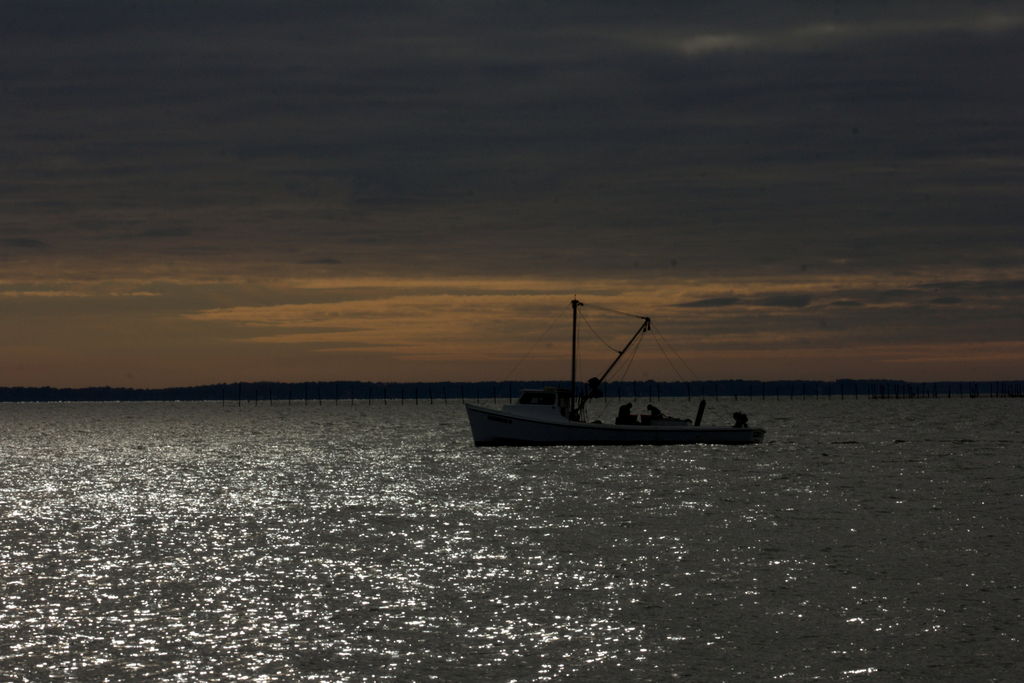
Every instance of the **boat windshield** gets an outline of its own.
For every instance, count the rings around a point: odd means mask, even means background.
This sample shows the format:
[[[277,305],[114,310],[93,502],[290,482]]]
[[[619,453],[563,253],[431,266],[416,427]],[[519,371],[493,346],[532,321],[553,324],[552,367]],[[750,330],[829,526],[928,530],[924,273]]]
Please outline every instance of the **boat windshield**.
[[[537,405],[555,405],[556,399],[555,393],[551,392],[524,392],[519,401],[520,404]]]

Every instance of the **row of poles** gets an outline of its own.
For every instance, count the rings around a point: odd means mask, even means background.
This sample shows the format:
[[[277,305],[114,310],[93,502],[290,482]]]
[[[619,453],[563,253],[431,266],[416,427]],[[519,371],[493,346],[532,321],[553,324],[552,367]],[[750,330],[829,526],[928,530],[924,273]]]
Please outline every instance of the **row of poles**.
[[[258,405],[260,399],[259,392],[259,385],[254,384],[251,402]],[[321,383],[317,382],[315,399],[319,405],[323,405],[323,396],[321,390]],[[311,399],[309,393],[309,386],[307,382],[303,387],[303,403],[307,405]],[[341,400],[340,383],[335,383],[334,402],[337,406]],[[237,400],[240,407],[243,399],[243,383],[239,383]],[[356,401],[354,388],[349,384],[349,402],[354,405]],[[419,389],[415,387],[411,399],[417,406],[420,399]],[[386,385],[382,387],[382,396],[378,397],[386,405],[388,401],[387,387]],[[274,400],[272,391],[268,389],[264,401],[273,405]],[[374,399],[372,385],[368,389],[366,400],[371,405]],[[432,388],[428,387],[426,399],[433,405],[434,397]],[[399,400],[404,406],[405,400],[405,387],[400,387]],[[287,402],[290,406],[293,399],[292,390],[288,390]],[[442,388],[442,399],[447,405],[448,399],[446,390]],[[226,388],[223,389],[222,404],[226,404]],[[461,402],[465,403],[464,391],[461,391]],[[249,398],[245,397],[246,403],[250,402]],[[283,400],[278,396],[278,402]],[[394,401],[394,393],[391,400]]]
[[[924,384],[917,386],[911,385],[886,385],[872,385],[872,398],[883,399],[942,398],[936,383],[930,389]],[[1024,385],[1017,383],[967,383],[967,398],[978,398],[984,395],[1001,398],[1019,398],[1024,397]],[[949,384],[947,388],[946,398],[954,398],[953,385]],[[963,383],[958,383],[959,398],[965,398]],[[983,393],[983,388],[988,391]]]
[[[334,385],[334,401],[335,405],[344,400],[340,394],[340,382]],[[319,405],[323,405],[323,396],[321,390],[321,383],[314,383],[316,388],[316,395],[315,399]],[[381,389],[381,395],[376,399],[386,405],[389,399],[386,384]],[[259,392],[259,385],[254,384],[251,402],[258,405],[260,399]],[[302,402],[308,405],[310,399],[308,382],[303,388]],[[369,405],[374,402],[373,385],[369,385],[365,399]],[[435,398],[432,387],[427,387],[425,399],[432,405]],[[354,405],[357,400],[353,386],[349,384],[349,395],[348,402]],[[419,388],[414,388],[410,401],[418,405],[420,398]],[[399,387],[398,401],[404,405],[406,399],[405,392],[405,387]],[[237,400],[239,407],[243,401],[243,383],[239,383]],[[441,387],[441,396],[437,398],[447,404],[449,399],[446,388]],[[268,389],[263,401],[273,404],[274,400],[272,392]],[[466,400],[464,386],[460,385],[459,401],[464,404]],[[498,398],[497,384],[492,390],[492,398],[496,404]],[[481,396],[478,386],[476,399],[478,404],[487,398]],[[291,389],[287,396],[287,402],[290,406],[293,398]],[[226,404],[226,388],[223,389],[222,404]],[[509,387],[509,402],[512,402],[512,386],[510,382]],[[390,400],[395,401],[394,389]],[[244,397],[245,402],[250,402],[249,397]],[[278,396],[278,402],[283,400]]]
[[[867,395],[871,399],[941,398],[938,383],[913,385],[909,383],[871,383]],[[1024,397],[1024,383],[967,383],[967,393],[964,392],[964,383],[957,383],[958,392],[954,392],[952,383],[946,383],[946,398],[978,398],[982,396],[1016,398]],[[260,384],[252,384],[252,395],[244,395],[243,384],[239,382],[237,400],[239,407],[243,400],[259,405],[260,397]],[[324,400],[320,382],[315,382],[315,398],[310,396],[309,383],[303,385],[302,402],[308,404],[311,399],[322,405]],[[489,401],[496,402],[507,397],[499,395],[499,385],[492,385],[491,396],[481,395],[480,386],[476,385],[476,403]],[[459,384],[459,396],[449,397],[443,385],[438,399],[447,404],[450,399],[466,403],[465,385]],[[699,398],[722,399],[717,383],[710,383],[714,389],[714,396],[706,391],[706,383],[697,383],[699,388]],[[825,386],[826,392],[822,397],[821,384],[813,383],[813,399],[833,399],[832,384]],[[648,400],[661,400],[661,383],[645,383],[648,393]],[[391,399],[404,405],[407,399],[405,387],[399,387],[397,397],[393,388]],[[336,406],[345,399],[341,395],[341,382],[335,382],[333,399]],[[389,399],[387,385],[383,385],[376,399],[386,405]],[[348,385],[348,400],[353,406],[357,401],[354,385]],[[423,399],[433,405],[435,398],[432,387],[427,387]],[[838,383],[836,397],[840,400],[846,400],[846,386]],[[413,389],[409,400],[418,405],[421,398],[419,387]],[[364,400],[371,405],[375,399],[372,385],[367,385],[367,394]],[[686,383],[686,396],[688,401],[698,397],[697,392],[691,390],[691,383]],[[760,383],[760,398],[766,400],[771,396],[764,383]],[[794,401],[797,396],[796,384],[789,383],[789,398]],[[263,400],[273,405],[274,397],[272,390],[267,388]],[[800,396],[804,401],[810,396],[807,383],[803,383]],[[633,399],[637,400],[641,394],[636,382],[632,382]],[[622,400],[622,382],[615,383],[617,400]],[[511,381],[508,385],[508,403],[514,402],[513,386]],[[748,384],[748,398],[753,401],[756,397],[753,384]],[[276,398],[280,402],[286,400],[290,406],[294,396],[290,388],[286,399]],[[852,398],[860,399],[859,384],[854,384]],[[777,401],[785,397],[777,384],[775,390]],[[602,396],[607,403],[610,397],[606,383]],[[226,404],[228,390],[224,387],[221,404]],[[738,402],[742,395],[734,390],[732,396]],[[581,384],[578,394],[585,390]],[[628,390],[625,398],[629,399]]]

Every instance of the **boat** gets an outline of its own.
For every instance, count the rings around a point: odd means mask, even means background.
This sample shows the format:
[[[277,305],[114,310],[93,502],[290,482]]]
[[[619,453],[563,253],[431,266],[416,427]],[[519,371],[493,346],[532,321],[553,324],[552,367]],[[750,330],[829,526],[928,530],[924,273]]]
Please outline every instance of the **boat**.
[[[586,420],[587,402],[603,397],[599,387],[626,352],[652,325],[649,317],[634,316],[644,321],[627,345],[619,353],[602,376],[590,378],[581,394],[576,392],[577,313],[583,303],[573,298],[572,365],[570,389],[550,387],[522,390],[518,402],[496,409],[481,405],[465,404],[475,446],[632,445],[703,444],[724,444],[735,445],[761,443],[765,439],[766,429],[747,426],[747,417],[742,413],[734,413],[735,424],[731,426],[705,426],[701,424],[706,404],[702,399],[694,420],[666,417],[656,409],[632,415],[631,404],[622,405],[614,424]]]

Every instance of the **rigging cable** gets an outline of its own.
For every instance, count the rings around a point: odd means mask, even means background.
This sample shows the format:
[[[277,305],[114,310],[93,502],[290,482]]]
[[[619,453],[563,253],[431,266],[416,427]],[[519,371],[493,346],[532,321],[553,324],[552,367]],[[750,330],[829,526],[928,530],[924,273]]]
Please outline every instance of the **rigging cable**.
[[[606,378],[605,386],[607,390],[607,384],[617,382],[621,382],[627,373],[643,339],[644,334],[642,334],[636,341],[625,365],[620,367],[614,372],[610,378]],[[597,415],[597,419],[602,418],[608,406],[606,401],[600,412]],[[605,396],[606,400],[609,397]]]
[[[704,382],[680,356],[671,345],[666,337],[652,324],[652,329],[656,332],[654,336],[655,340],[669,364],[680,378],[680,380],[685,381],[682,376],[675,367],[671,360],[661,347],[658,337],[659,335],[676,357],[693,376],[699,382],[703,384]],[[721,406],[719,401],[706,404],[712,406],[712,410],[718,411],[725,408]],[[728,416],[728,410],[725,409],[726,416]]]
[[[531,354],[536,347],[559,321],[564,314],[571,306],[571,305],[562,309],[558,316],[541,336],[512,369],[501,381],[502,383],[508,380],[508,379],[528,356]]]
[[[652,328],[655,333],[655,339],[663,353],[670,365],[679,377],[681,381],[686,381],[675,367],[671,360],[661,347],[658,337],[662,337],[666,344],[676,357],[698,382],[704,382],[679,355],[656,326],[652,324]]]
[[[643,332],[637,340],[634,346],[627,362],[621,374],[622,377],[624,377],[628,371],[636,355],[640,345],[643,339],[647,332]]]
[[[602,338],[596,332],[587,319],[583,315],[581,311],[578,316],[585,322],[587,326],[597,339],[603,343],[608,349],[615,353],[619,353],[619,350],[614,348],[610,345]]]
[[[586,304],[591,308],[592,308],[609,312],[629,317],[632,317],[640,319],[646,319],[645,316],[640,316],[635,314],[623,312],[593,304]]]
[[[611,351],[616,354],[623,353],[609,344],[600,336],[592,326],[584,315],[582,310],[578,310],[578,316],[583,321],[594,336]],[[590,307],[630,317],[646,320],[646,317],[622,312],[594,305],[588,305]],[[579,350],[579,346],[582,340],[582,335],[577,335],[577,368],[580,372],[580,376],[583,377],[582,368],[582,358]],[[643,338],[642,334],[636,341],[633,353],[635,355],[637,349]],[[632,363],[632,356],[628,362]]]

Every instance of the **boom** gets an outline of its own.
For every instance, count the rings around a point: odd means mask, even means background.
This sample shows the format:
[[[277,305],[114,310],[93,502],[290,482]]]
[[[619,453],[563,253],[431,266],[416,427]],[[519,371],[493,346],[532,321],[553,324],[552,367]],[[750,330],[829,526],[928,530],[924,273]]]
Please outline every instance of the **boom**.
[[[640,327],[623,349],[612,362],[600,378],[593,378],[587,382],[589,389],[580,399],[579,405],[571,413],[577,420],[587,400],[591,398],[597,398],[598,388],[633,343],[645,332],[650,331],[651,327],[651,322],[649,317],[644,317],[644,321]],[[575,340],[575,319],[573,336]],[[576,303],[574,300],[574,313]],[[575,371],[572,376],[575,377]]]

